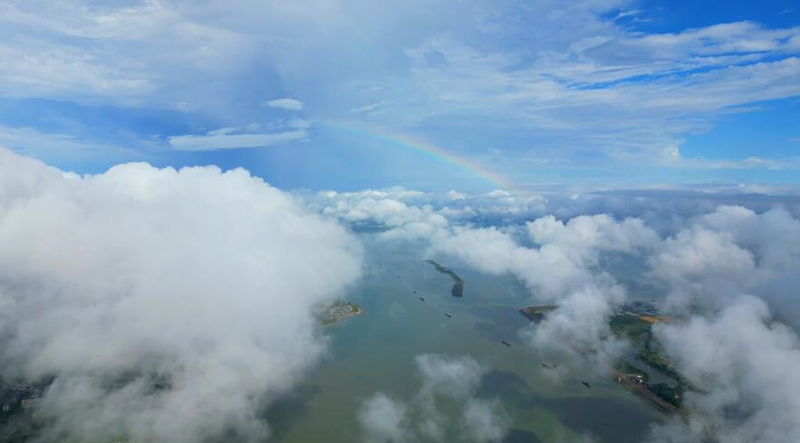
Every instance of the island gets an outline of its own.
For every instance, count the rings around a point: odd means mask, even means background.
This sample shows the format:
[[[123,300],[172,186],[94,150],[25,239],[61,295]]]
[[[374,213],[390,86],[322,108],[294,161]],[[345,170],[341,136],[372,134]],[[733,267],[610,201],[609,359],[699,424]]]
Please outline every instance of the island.
[[[622,359],[609,368],[610,373],[617,383],[645,399],[658,410],[664,413],[686,415],[681,407],[683,392],[692,388],[689,384],[675,369],[671,362],[659,352],[656,341],[652,333],[652,326],[657,323],[675,321],[672,318],[660,315],[652,303],[638,301],[623,306],[612,315],[609,321],[609,327],[614,334],[629,341],[634,351],[632,361]],[[549,313],[557,309],[558,305],[535,305],[519,309],[520,314],[535,324],[541,323]],[[651,383],[651,374],[656,375],[663,381]]]
[[[332,326],[348,318],[359,315],[363,313],[363,309],[357,304],[345,301],[338,301],[333,304],[323,309],[319,316],[321,321],[322,326]]]
[[[457,297],[462,297],[463,295],[464,282],[455,272],[448,268],[432,260],[427,260],[427,262],[433,265],[439,273],[440,272],[449,275],[452,279],[454,283],[452,287],[451,292],[452,296]]]

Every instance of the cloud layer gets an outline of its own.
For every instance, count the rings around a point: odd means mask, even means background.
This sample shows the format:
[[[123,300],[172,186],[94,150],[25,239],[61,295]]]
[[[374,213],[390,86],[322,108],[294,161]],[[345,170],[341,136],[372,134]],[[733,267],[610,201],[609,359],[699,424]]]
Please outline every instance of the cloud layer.
[[[651,440],[658,442],[706,442],[711,435],[718,441],[737,443],[776,443],[800,440],[800,425],[796,419],[800,414],[800,402],[798,398],[800,378],[796,369],[800,361],[800,338],[794,330],[774,321],[766,304],[756,297],[740,296],[711,318],[695,316],[685,324],[663,326],[656,329],[656,335],[681,372],[700,391],[687,393],[684,400],[690,413],[688,421],[676,420],[655,428]]]
[[[448,259],[490,274],[511,273],[527,285],[535,302],[557,303],[560,307],[537,326],[522,333],[536,350],[552,351],[553,344],[607,364],[624,351],[625,343],[615,338],[608,326],[608,319],[625,298],[626,292],[605,258],[626,255],[624,274],[634,275],[639,287],[647,286],[650,297],[664,298],[665,308],[678,321],[654,327],[655,341],[693,388],[684,398],[689,420],[676,419],[652,429],[647,441],[663,443],[719,441],[773,443],[800,439],[797,367],[800,358],[798,272],[800,261],[800,220],[796,198],[772,201],[741,195],[641,194],[624,200],[612,195],[595,197],[595,202],[568,199],[504,196],[424,195],[396,189],[347,195],[327,194],[333,204],[323,211],[349,221],[373,220],[387,228],[378,236],[387,241],[422,241],[428,254],[446,255]],[[605,214],[573,216],[563,221],[549,214],[529,221],[532,213],[518,210],[520,201],[536,201],[537,209],[572,214],[603,208],[622,214],[638,214],[642,217],[615,218]],[[464,210],[469,204],[511,217],[512,223],[486,227],[474,225],[486,223],[485,212]],[[739,205],[719,204],[734,201],[748,202],[759,211]]]
[[[518,194],[500,191],[477,195],[458,193],[432,194],[398,188],[347,193],[288,195],[241,170],[222,172],[216,168],[157,169],[145,164],[125,164],[95,176],[76,176],[0,150],[0,329],[4,374],[55,379],[39,411],[49,424],[42,437],[80,441],[95,435],[126,436],[135,441],[159,440],[188,441],[229,434],[247,440],[265,436],[270,425],[257,418],[260,408],[292,387],[325,350],[325,341],[317,333],[310,312],[316,304],[339,294],[358,277],[361,255],[359,243],[336,220],[358,229],[379,227],[377,237],[385,242],[417,241],[424,256],[441,255],[488,274],[513,274],[530,289],[532,301],[559,304],[560,308],[524,336],[535,350],[551,353],[550,344],[609,363],[625,348],[608,329],[607,320],[631,290],[607,261],[620,255],[638,264],[637,278],[665,299],[677,322],[653,328],[661,347],[696,390],[684,398],[691,417],[652,428],[652,442],[703,441],[713,434],[724,441],[774,443],[799,438],[796,367],[799,362],[797,266],[800,261],[800,219],[795,197],[721,193],[687,194]],[[466,441],[501,441],[508,425],[500,402],[474,396],[486,369],[472,358],[421,354],[416,361],[421,387],[408,398],[378,392],[365,400],[358,414],[367,441],[413,441],[418,437],[444,441],[455,428]]]
[[[46,424],[41,440],[86,441],[102,436],[140,441],[194,442],[228,433],[246,441],[264,438],[269,426],[257,417],[261,407],[289,389],[324,352],[325,342],[317,333],[311,310],[316,304],[340,294],[359,277],[361,251],[358,242],[339,225],[308,212],[297,200],[241,170],[222,172],[214,167],[158,169],[145,164],[124,164],[99,175],[79,177],[0,150],[0,336],[4,374],[36,378],[55,378],[40,408],[39,416]]]
[[[416,357],[417,370],[421,380],[421,386],[410,403],[378,392],[363,401],[358,417],[363,429],[366,441],[372,443],[416,441],[420,439],[427,441],[467,441],[479,443],[500,442],[508,430],[508,423],[500,403],[494,399],[477,398],[475,394],[487,369],[469,356],[453,357],[435,354],[423,354]],[[443,410],[443,404],[447,404],[450,409]]]

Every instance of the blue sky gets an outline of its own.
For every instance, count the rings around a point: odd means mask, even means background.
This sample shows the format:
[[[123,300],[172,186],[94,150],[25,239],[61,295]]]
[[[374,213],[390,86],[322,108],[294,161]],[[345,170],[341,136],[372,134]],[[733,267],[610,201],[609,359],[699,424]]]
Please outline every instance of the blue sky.
[[[761,183],[800,184],[800,8],[787,1],[735,2],[693,1],[465,1],[393,2],[314,0],[293,2],[133,1],[11,1],[0,4],[0,145],[80,173],[98,173],[119,162],[144,161],[160,166],[215,164],[225,169],[242,166],[280,187],[349,190],[397,185],[422,189],[485,189],[493,186],[449,163],[370,135],[338,129],[344,124],[415,137],[503,177],[521,188],[546,184],[597,184],[630,187],[672,184]]]

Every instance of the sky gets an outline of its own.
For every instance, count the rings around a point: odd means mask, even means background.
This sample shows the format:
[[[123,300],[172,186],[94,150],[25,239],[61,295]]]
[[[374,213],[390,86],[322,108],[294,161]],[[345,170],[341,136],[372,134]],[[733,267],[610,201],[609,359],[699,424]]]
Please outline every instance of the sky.
[[[453,0],[385,2],[318,0],[295,2],[203,1],[147,1],[6,1],[0,7],[0,146],[79,174],[103,172],[118,162],[144,161],[159,167],[215,164],[225,170],[242,166],[280,188],[352,190],[398,186],[429,190],[527,189],[545,185],[609,185],[621,188],[713,184],[797,184],[800,179],[800,10],[789,1],[739,2],[681,2],[594,0],[574,2]]]

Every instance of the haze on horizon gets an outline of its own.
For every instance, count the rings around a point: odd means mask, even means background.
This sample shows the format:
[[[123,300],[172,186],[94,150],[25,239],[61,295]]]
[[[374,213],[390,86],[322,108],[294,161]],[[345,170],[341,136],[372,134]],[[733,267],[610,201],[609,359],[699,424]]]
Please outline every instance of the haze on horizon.
[[[610,442],[613,435],[647,443],[800,441],[800,293],[800,7],[786,1],[728,2],[440,0],[420,1],[303,0],[290,2],[146,0],[0,1],[0,410],[0,441],[303,441],[303,427],[324,426],[333,441],[394,442]],[[659,416],[609,375],[625,361],[642,362],[642,348],[680,392],[680,414]],[[658,311],[646,331],[646,345],[620,331],[619,322],[638,302]],[[368,306],[359,316],[322,328],[319,310],[343,300]],[[603,410],[640,411],[641,425],[629,427],[579,421]],[[557,305],[541,322],[517,326],[519,307]],[[464,277],[464,297],[435,292],[439,281]],[[382,349],[396,348],[394,367],[380,365]],[[377,369],[368,377],[348,363],[366,361]],[[429,258],[459,272],[438,276]]]

